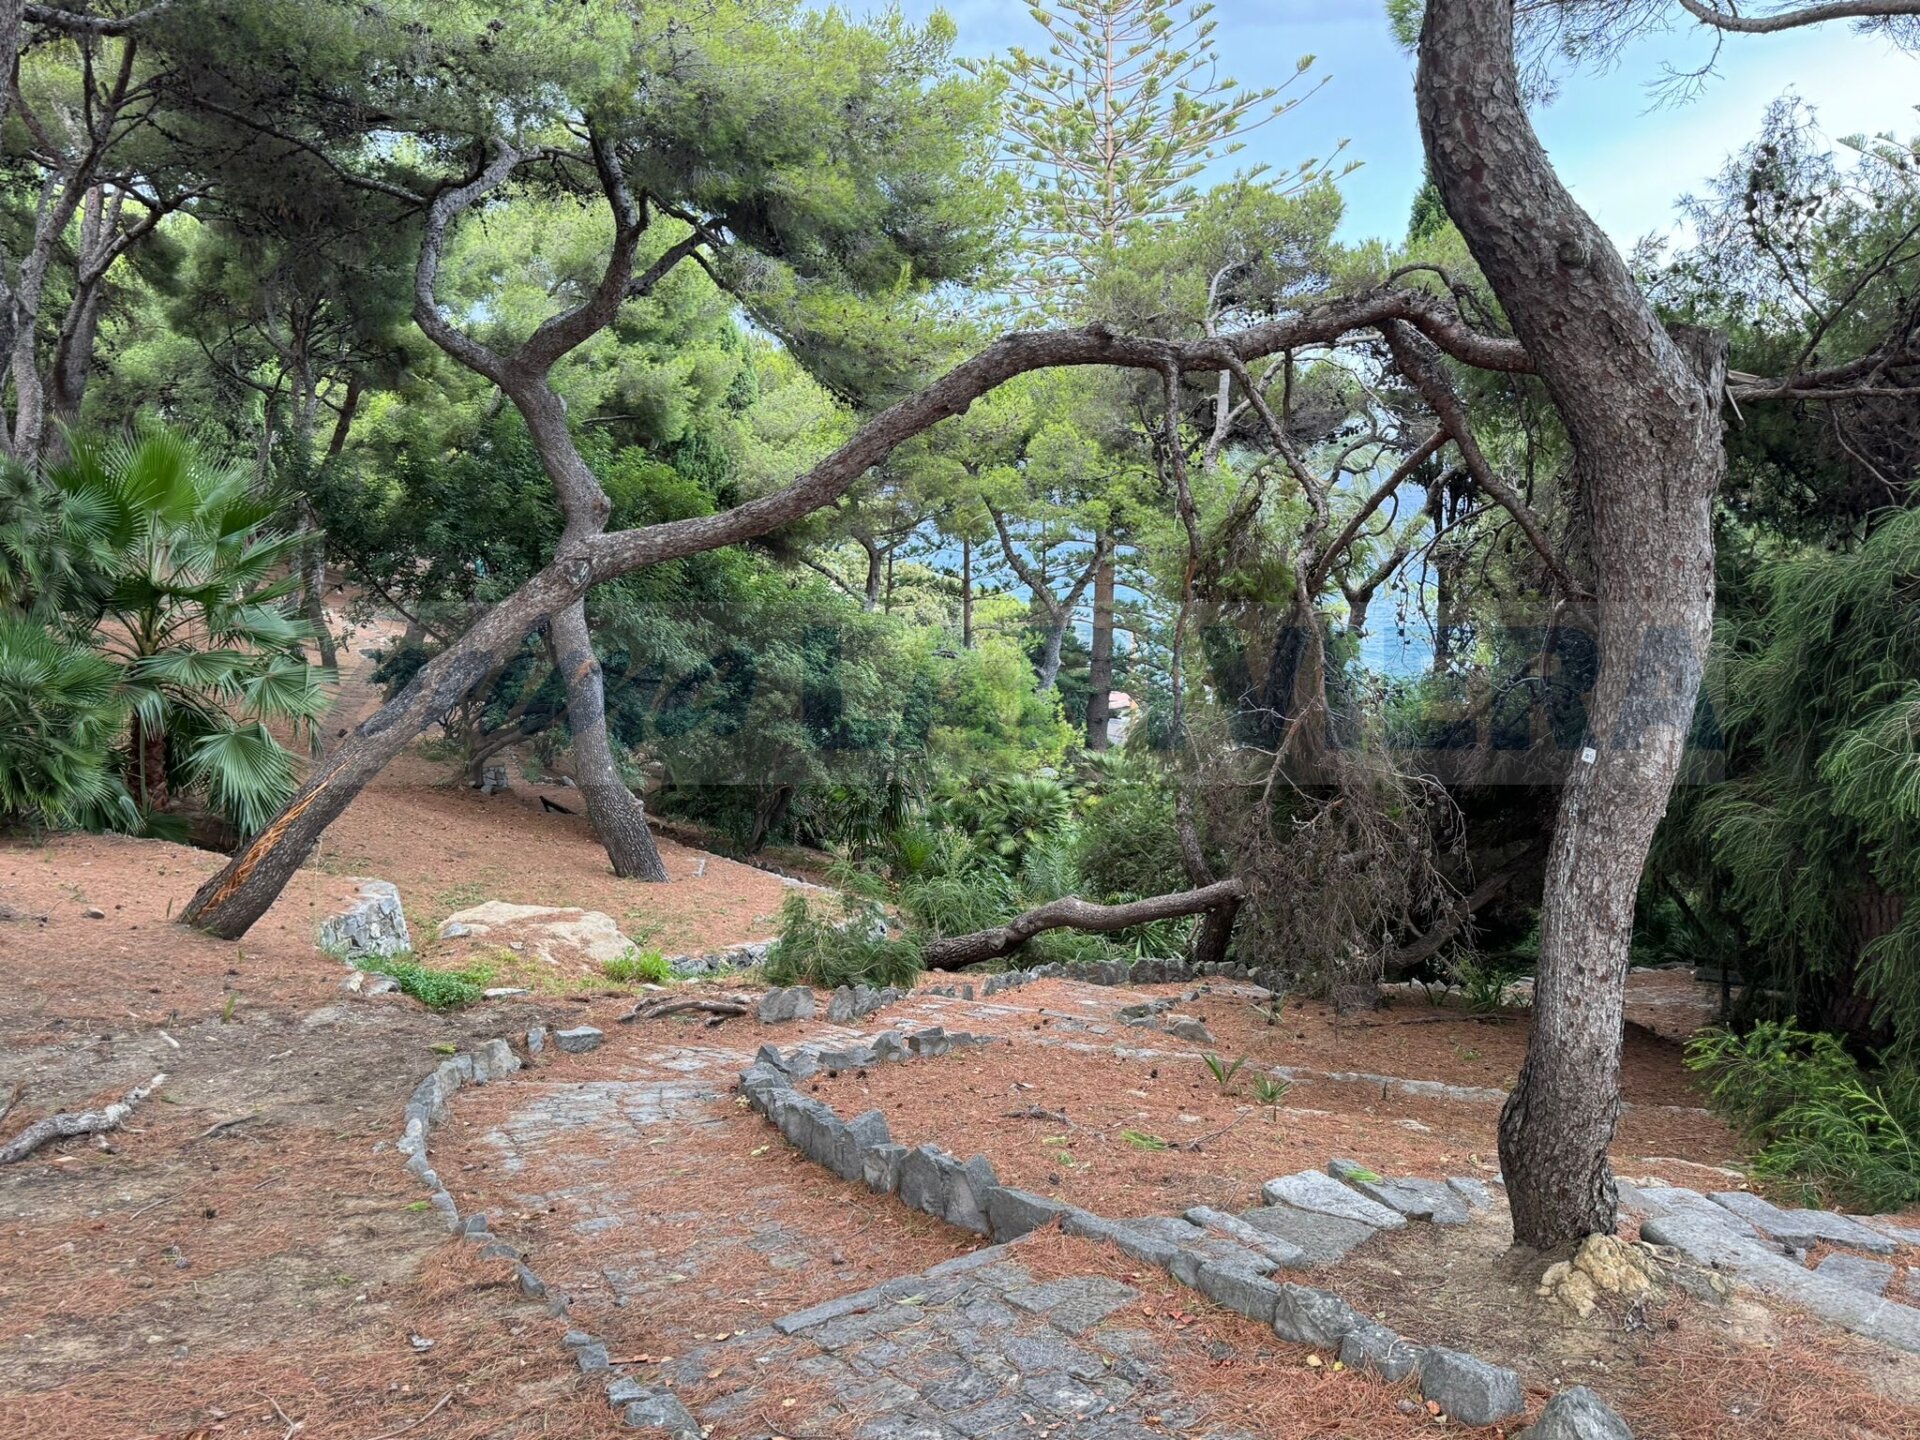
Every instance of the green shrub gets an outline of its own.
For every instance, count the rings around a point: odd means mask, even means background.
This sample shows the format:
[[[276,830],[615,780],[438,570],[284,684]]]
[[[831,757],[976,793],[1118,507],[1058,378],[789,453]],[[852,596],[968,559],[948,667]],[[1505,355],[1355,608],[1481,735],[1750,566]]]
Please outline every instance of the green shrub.
[[[473,965],[458,971],[432,970],[405,956],[396,956],[366,962],[364,969],[388,976],[396,982],[402,992],[432,1010],[450,1009],[473,1003],[482,998],[484,989],[494,978],[493,971],[485,965]]]
[[[1159,894],[1185,888],[1186,874],[1179,848],[1172,795],[1162,784],[1126,779],[1090,801],[1080,821],[1075,839],[1075,863],[1090,897],[1108,901]]]
[[[1470,1013],[1484,1015],[1495,1014],[1508,1004],[1507,991],[1523,974],[1518,966],[1493,960],[1466,959],[1456,963],[1453,968],[1453,980],[1460,988],[1464,1005]]]
[[[765,975],[770,984],[780,985],[807,984],[830,990],[846,984],[911,985],[923,969],[918,944],[889,934],[882,905],[869,899],[843,902],[841,919],[833,921],[817,916],[804,895],[789,895],[782,908],[779,937],[766,958]]]
[[[1866,1071],[1833,1036],[1803,1031],[1791,1022],[1768,1022],[1741,1036],[1719,1028],[1703,1031],[1688,1043],[1687,1065],[1709,1076],[1712,1104],[1758,1146],[1753,1172],[1800,1198],[1827,1197],[1864,1210],[1890,1210],[1920,1199],[1920,1071],[1901,1065]]]
[[[667,984],[674,978],[666,958],[658,951],[642,951],[631,947],[627,953],[619,957],[603,962],[602,970],[607,979],[618,984],[636,984],[640,983]]]
[[[118,667],[88,648],[59,639],[31,620],[0,615],[0,821],[17,821],[46,829],[133,827],[139,819],[128,794],[114,772],[109,754],[129,710],[118,683]]]

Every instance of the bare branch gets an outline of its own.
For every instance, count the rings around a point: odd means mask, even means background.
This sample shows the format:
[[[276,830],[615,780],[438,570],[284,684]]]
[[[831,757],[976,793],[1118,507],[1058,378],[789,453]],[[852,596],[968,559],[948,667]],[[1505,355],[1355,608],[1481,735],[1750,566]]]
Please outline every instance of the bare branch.
[[[109,37],[122,36],[154,19],[172,7],[174,0],[158,0],[154,5],[122,17],[81,15],[57,7],[40,4],[26,4],[22,12],[26,21],[70,34]]]
[[[41,1146],[55,1139],[102,1133],[118,1129],[139,1103],[164,1084],[167,1076],[163,1073],[129,1091],[123,1098],[98,1110],[55,1114],[32,1124],[0,1149],[0,1164],[16,1163],[26,1158]]]
[[[1837,20],[1882,20],[1905,16],[1920,16],[1920,0],[1834,0],[1763,16],[1741,16],[1700,0],[1681,0],[1682,7],[1703,23],[1724,31],[1749,34],[1772,34]]]

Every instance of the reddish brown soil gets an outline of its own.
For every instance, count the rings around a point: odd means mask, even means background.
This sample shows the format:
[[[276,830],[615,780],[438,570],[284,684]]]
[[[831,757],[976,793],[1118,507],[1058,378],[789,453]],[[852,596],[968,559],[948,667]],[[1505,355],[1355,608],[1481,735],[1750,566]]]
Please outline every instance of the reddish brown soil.
[[[1044,982],[1014,992],[1029,1014],[989,1016],[983,1009],[953,1003],[945,1023],[1006,1038],[941,1060],[937,1085],[924,1065],[892,1065],[813,1081],[820,1095],[844,1114],[879,1107],[900,1136],[963,1153],[986,1153],[1006,1181],[1111,1214],[1171,1213],[1199,1203],[1234,1209],[1253,1204],[1264,1180],[1347,1156],[1382,1172],[1439,1176],[1495,1171],[1498,1102],[1384,1094],[1380,1085],[1300,1077],[1277,1108],[1255,1103],[1254,1076],[1277,1064],[1318,1072],[1364,1071],[1494,1089],[1511,1076],[1525,1043],[1524,1018],[1491,1025],[1442,1012],[1395,1010],[1354,1023],[1315,1002],[1292,1003],[1281,1026],[1268,1028],[1242,999],[1218,991],[1179,1010],[1204,1017],[1216,1036],[1212,1047],[1121,1026],[1102,1036],[1077,1027],[1142,995],[1183,993],[1180,986],[1109,992],[1063,982]],[[1728,1165],[1740,1157],[1736,1139],[1719,1120],[1699,1110],[1674,1045],[1630,1029],[1624,1070],[1628,1104],[1613,1153],[1625,1174],[1664,1170],[1681,1183],[1701,1164]],[[1202,1061],[1205,1053],[1248,1062],[1222,1089]],[[1115,1046],[1164,1052],[1151,1058],[1117,1057]]]

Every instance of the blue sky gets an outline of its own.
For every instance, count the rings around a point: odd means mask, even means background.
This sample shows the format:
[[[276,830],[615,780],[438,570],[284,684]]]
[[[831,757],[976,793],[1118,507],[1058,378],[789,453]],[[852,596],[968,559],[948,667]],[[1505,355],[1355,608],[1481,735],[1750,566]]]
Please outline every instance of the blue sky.
[[[1812,105],[1829,136],[1888,130],[1907,136],[1920,131],[1920,61],[1838,24],[1778,37],[1729,37],[1705,93],[1685,105],[1656,108],[1646,85],[1660,76],[1663,63],[1690,69],[1711,53],[1711,42],[1697,27],[1683,25],[1634,47],[1611,74],[1568,76],[1557,99],[1535,117],[1543,138],[1576,195],[1623,247],[1652,232],[1673,232],[1675,199],[1716,173],[1725,156],[1755,134],[1768,103],[1790,88]],[[1216,42],[1232,74],[1246,84],[1271,83],[1292,73],[1298,57],[1311,53],[1330,82],[1310,101],[1249,139],[1247,155],[1289,164],[1325,151],[1332,139],[1350,139],[1348,154],[1365,163],[1341,184],[1349,205],[1344,237],[1401,236],[1422,167],[1411,95],[1411,60],[1392,42],[1380,0],[1218,0]],[[900,0],[901,9],[917,18],[942,8],[958,23],[962,51],[977,55],[1033,41],[1038,32],[1021,0]]]

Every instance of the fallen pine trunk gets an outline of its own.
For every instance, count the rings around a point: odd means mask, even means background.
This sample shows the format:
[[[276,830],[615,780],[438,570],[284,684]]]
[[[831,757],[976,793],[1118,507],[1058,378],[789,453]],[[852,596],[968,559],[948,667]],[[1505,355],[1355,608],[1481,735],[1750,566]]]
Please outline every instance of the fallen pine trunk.
[[[155,1076],[148,1082],[129,1091],[125,1097],[99,1110],[56,1114],[37,1121],[0,1149],[0,1164],[15,1163],[25,1159],[41,1146],[52,1140],[90,1134],[99,1134],[118,1129],[139,1102],[159,1088],[168,1077],[163,1073]]]
[[[1019,915],[1005,925],[965,935],[932,941],[922,946],[922,960],[928,969],[954,970],[1002,957],[1044,931],[1065,928],[1108,934],[1157,920],[1187,916],[1229,907],[1237,908],[1246,895],[1240,880],[1231,878],[1199,888],[1116,905],[1099,905],[1071,896],[1055,900]]]

